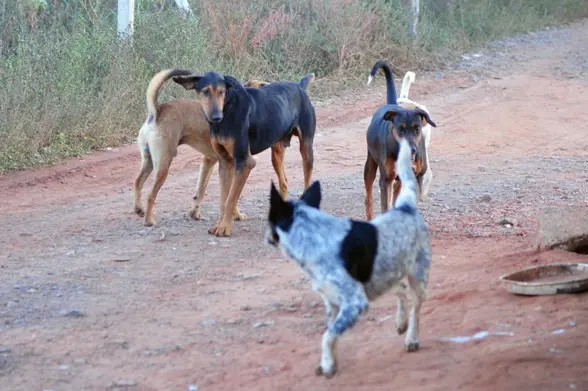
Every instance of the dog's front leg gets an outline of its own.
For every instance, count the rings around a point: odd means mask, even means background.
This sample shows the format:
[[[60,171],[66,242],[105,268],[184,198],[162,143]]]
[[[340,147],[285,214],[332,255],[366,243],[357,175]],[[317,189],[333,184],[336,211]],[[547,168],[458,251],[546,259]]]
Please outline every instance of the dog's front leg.
[[[208,230],[209,234],[215,234],[218,227],[223,220],[224,216],[226,199],[231,185],[234,167],[234,161],[226,152],[219,148],[219,168],[220,190],[220,194],[219,217],[215,225]]]
[[[252,169],[255,167],[256,163],[255,159],[249,154],[244,163],[236,162],[235,167],[235,172],[232,176],[231,184],[224,205],[224,212],[221,219],[219,220],[219,224],[209,230],[209,232],[214,234],[217,236],[231,236],[232,232],[232,219],[233,213],[245,184]]]
[[[364,294],[353,299],[348,303],[342,303],[339,310],[335,321],[330,324],[323,335],[322,342],[322,351],[320,364],[315,371],[316,375],[321,375],[330,378],[335,375],[337,370],[336,353],[336,349],[338,340],[343,333],[354,326],[358,321],[360,316],[368,310],[368,301]]]

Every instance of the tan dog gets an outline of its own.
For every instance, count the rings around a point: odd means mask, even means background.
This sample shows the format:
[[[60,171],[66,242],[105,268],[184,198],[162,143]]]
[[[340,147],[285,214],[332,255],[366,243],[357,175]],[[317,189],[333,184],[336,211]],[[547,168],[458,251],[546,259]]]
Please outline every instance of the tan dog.
[[[144,217],[144,226],[156,225],[153,215],[153,209],[156,197],[167,177],[172,160],[177,154],[177,146],[184,144],[188,145],[203,155],[194,202],[189,214],[193,219],[197,220],[201,219],[200,208],[212,171],[218,160],[217,154],[212,147],[209,131],[209,125],[204,115],[201,104],[198,100],[188,99],[179,99],[158,105],[157,99],[160,88],[169,79],[175,76],[192,75],[190,71],[182,69],[167,69],[156,74],[149,83],[146,93],[148,116],[139,133],[137,141],[142,159],[140,172],[134,182],[134,212]],[[147,199],[147,208],[145,211],[141,204],[141,191],[146,180],[150,175],[155,168],[156,177],[151,191]],[[248,216],[241,214],[236,204],[233,211],[233,219],[238,220],[245,220]]]
[[[261,88],[271,83],[263,81],[257,80],[251,80],[242,85],[247,88],[247,87],[252,88]]]

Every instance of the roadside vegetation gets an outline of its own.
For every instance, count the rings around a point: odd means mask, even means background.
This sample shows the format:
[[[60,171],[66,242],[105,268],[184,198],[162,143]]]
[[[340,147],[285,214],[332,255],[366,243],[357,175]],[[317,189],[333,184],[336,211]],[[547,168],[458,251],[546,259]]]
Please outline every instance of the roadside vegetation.
[[[343,88],[365,81],[365,75],[375,59],[387,59],[397,71],[436,69],[471,48],[502,37],[588,16],[588,3],[583,0],[422,0],[417,37],[409,36],[408,0],[189,0],[194,14],[188,17],[178,11],[171,0],[136,0],[134,40],[129,44],[120,44],[116,38],[116,0],[18,0],[0,0],[0,168],[0,172],[54,163],[65,157],[80,155],[92,150],[129,142],[135,137],[145,115],[144,90],[154,73],[164,68],[183,67],[200,72],[212,69],[231,74],[240,79],[295,80],[310,72],[329,81],[329,85]],[[193,96],[171,82],[163,91],[160,100]],[[329,93],[315,84],[309,88],[313,96]]]

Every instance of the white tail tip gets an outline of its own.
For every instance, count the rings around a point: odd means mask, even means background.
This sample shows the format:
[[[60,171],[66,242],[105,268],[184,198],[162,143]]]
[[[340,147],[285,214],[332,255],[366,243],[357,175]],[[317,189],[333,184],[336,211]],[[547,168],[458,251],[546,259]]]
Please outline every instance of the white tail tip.
[[[370,75],[369,74],[368,79],[367,85],[368,85],[372,82],[373,78],[374,77]]]
[[[410,71],[408,71],[407,74],[411,82],[411,83],[415,83],[416,76],[414,72]]]

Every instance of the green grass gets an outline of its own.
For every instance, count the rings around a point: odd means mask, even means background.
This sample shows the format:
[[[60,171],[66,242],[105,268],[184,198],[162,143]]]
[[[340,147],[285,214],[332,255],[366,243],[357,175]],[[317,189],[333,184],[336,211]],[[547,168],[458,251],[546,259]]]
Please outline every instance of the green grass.
[[[365,78],[366,72],[376,59],[385,58],[399,71],[436,67],[455,54],[498,38],[588,16],[588,6],[584,0],[421,0],[421,17],[418,37],[413,40],[408,36],[408,23],[401,0],[253,0],[202,0],[190,2],[196,14],[191,18],[184,17],[164,2],[138,1],[133,45],[121,46],[116,39],[116,0],[71,0],[51,1],[43,8],[10,7],[10,0],[0,0],[0,26],[0,42],[0,172],[54,163],[66,157],[80,155],[92,150],[128,142],[134,138],[145,116],[144,91],[154,72],[170,67],[184,67],[200,72],[213,69],[232,74],[240,79],[295,80],[310,72],[329,79],[329,85],[349,86]],[[170,82],[161,93],[161,100],[194,96]],[[320,92],[311,85],[310,92],[316,98]],[[159,9],[154,3],[165,5]]]

